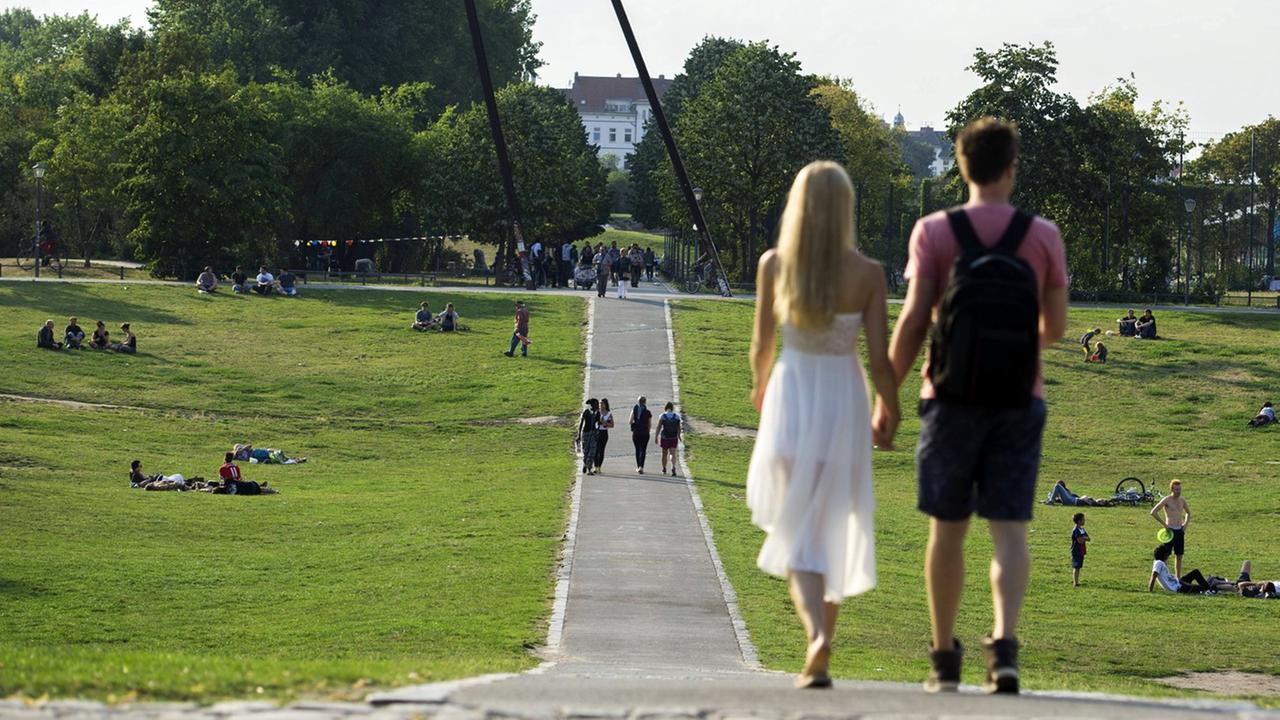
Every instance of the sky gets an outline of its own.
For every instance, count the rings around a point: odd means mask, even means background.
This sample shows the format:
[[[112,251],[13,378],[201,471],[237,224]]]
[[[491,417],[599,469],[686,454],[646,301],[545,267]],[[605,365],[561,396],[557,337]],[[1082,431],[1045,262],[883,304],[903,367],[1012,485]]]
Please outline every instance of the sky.
[[[1119,77],[1134,74],[1143,106],[1154,100],[1184,104],[1191,117],[1191,139],[1200,142],[1280,113],[1280,13],[1276,0],[902,0],[872,3],[837,0],[628,0],[627,11],[651,74],[678,74],[689,50],[707,35],[767,41],[795,54],[806,71],[844,77],[888,119],[900,108],[910,127],[945,125],[945,113],[978,84],[975,76],[965,70],[976,48],[997,49],[1001,43],[1053,42],[1059,54],[1059,88],[1083,101]],[[609,0],[533,0],[536,39],[542,43],[539,82],[567,88],[576,72],[588,75],[636,74]],[[0,0],[0,6],[26,5],[38,13],[76,13],[88,10],[107,23],[125,17],[144,27],[150,0]]]

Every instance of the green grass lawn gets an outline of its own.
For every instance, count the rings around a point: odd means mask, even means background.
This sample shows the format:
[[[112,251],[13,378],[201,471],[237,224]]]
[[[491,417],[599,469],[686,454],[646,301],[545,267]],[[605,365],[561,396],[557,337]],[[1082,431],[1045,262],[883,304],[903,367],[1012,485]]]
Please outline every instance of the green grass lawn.
[[[0,303],[12,331],[0,339],[0,393],[132,406],[143,409],[89,409],[0,400],[0,695],[203,700],[244,695],[361,697],[371,688],[531,667],[529,648],[543,641],[573,468],[562,428],[503,424],[508,419],[572,414],[580,394],[582,302],[572,298],[532,298],[532,355],[526,360],[503,358],[510,334],[511,297],[313,290],[296,299],[199,295],[171,287],[0,284]],[[311,458],[303,466],[244,466],[245,477],[276,485],[282,494],[256,498],[132,491],[126,481],[129,459],[141,458],[147,471],[214,477],[223,451],[243,440]],[[34,331],[47,316],[61,324],[72,313],[89,329],[94,319],[133,322],[141,353],[47,352],[34,348]],[[406,328],[420,298],[438,309],[453,299],[469,331],[451,335],[413,333]]]
[[[1280,556],[1271,537],[1280,515],[1275,482],[1280,459],[1279,430],[1245,428],[1280,374],[1280,316],[1164,313],[1160,317],[1161,342],[1109,338],[1111,365],[1084,364],[1075,341],[1067,339],[1044,353],[1050,408],[1039,491],[1042,497],[1059,478],[1081,493],[1108,497],[1119,479],[1132,474],[1163,486],[1172,477],[1182,478],[1193,515],[1184,567],[1234,578],[1243,559],[1253,559],[1255,577],[1280,577]],[[1088,690],[1156,695],[1179,693],[1150,679],[1185,671],[1230,669],[1280,674],[1269,648],[1280,642],[1280,603],[1225,597],[1197,597],[1145,592],[1157,526],[1142,508],[1084,508],[1092,539],[1080,589],[1070,587],[1069,553],[1072,508],[1037,506],[1031,536],[1034,570],[1022,624],[1024,684],[1030,688]],[[832,671],[840,677],[918,681],[926,675],[927,611],[921,572],[927,520],[916,511],[913,451],[919,426],[912,409],[920,385],[915,375],[902,390],[905,416],[896,451],[875,454],[879,588],[845,603]],[[802,633],[782,581],[763,575],[754,562],[764,535],[750,524],[743,488],[752,442],[704,435],[691,437],[690,460],[727,570],[752,637],[766,666],[796,672],[803,661]],[[750,375],[746,357],[750,339],[752,306],[746,303],[683,301],[675,303],[674,321],[684,410],[698,418],[720,424],[751,426],[757,420],[748,398]],[[979,639],[990,630],[990,597],[985,574],[991,546],[982,523],[976,523],[968,547],[970,588],[963,601],[958,634],[969,647],[965,679],[980,680]],[[1078,335],[1087,326],[1114,327],[1117,310],[1073,310],[1069,335]]]

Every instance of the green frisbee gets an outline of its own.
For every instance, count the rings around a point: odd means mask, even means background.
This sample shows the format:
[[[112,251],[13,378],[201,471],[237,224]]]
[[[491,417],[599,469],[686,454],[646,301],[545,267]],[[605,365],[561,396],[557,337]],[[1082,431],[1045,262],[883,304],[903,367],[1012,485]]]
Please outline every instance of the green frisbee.
[[[1172,541],[1174,536],[1172,531],[1167,528],[1162,528],[1156,532],[1156,539],[1162,544],[1166,544]]]

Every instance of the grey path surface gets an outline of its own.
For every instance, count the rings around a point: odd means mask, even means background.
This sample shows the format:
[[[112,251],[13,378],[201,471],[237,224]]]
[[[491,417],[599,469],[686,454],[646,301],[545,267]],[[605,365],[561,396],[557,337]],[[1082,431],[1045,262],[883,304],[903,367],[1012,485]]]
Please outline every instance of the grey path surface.
[[[30,719],[165,720],[340,720],[344,719],[521,720],[817,720],[821,718],[1122,718],[1127,719],[1280,718],[1280,713],[1262,711],[1246,703],[1214,702],[1169,704],[1135,699],[1039,694],[997,699],[971,690],[953,696],[925,695],[917,685],[838,681],[834,691],[797,691],[788,675],[753,670],[736,631],[692,490],[679,467],[680,477],[661,476],[658,449],[651,445],[645,476],[634,472],[634,450],[625,419],[637,395],[646,394],[656,415],[674,392],[664,302],[670,291],[655,286],[635,291],[626,302],[609,297],[595,301],[588,395],[612,400],[617,424],[610,436],[604,474],[578,478],[576,525],[569,530],[567,580],[542,667],[521,675],[488,676],[402,689],[370,696],[368,703],[299,702],[283,708],[268,702],[232,702],[209,706],[154,704],[110,707],[93,702],[57,701],[33,705],[0,700],[0,718]]]

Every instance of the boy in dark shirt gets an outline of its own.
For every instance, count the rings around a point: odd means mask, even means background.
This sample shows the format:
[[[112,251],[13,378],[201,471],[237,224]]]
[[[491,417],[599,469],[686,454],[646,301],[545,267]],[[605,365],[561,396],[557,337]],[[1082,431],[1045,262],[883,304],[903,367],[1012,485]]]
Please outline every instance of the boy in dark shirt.
[[[38,330],[37,345],[40,348],[59,350],[63,349],[63,343],[54,341],[54,322],[50,319]]]
[[[1083,512],[1073,515],[1074,527],[1071,536],[1071,560],[1073,572],[1073,586],[1078,587],[1080,583],[1080,575],[1087,549],[1086,544],[1091,540],[1084,528],[1085,516]]]
[[[247,292],[247,277],[241,266],[237,266],[234,273],[232,275],[233,291],[237,293],[242,293]]]
[[[85,337],[85,333],[79,325],[76,317],[70,317],[68,326],[64,329],[64,340],[68,349],[82,349],[82,344]]]

